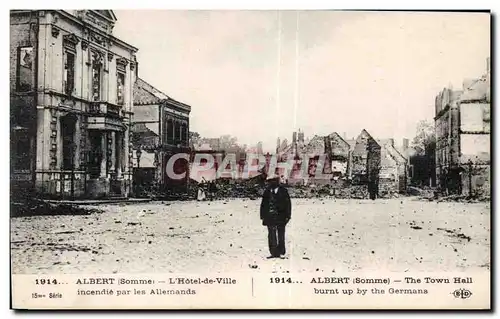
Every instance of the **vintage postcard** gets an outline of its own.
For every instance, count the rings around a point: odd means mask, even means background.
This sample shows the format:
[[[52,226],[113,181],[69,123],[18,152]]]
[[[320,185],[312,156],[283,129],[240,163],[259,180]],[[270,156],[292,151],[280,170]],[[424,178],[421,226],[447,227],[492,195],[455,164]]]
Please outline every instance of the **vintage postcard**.
[[[491,213],[490,12],[414,12],[286,10],[237,11],[101,10],[53,10],[10,10],[10,196],[11,308],[25,309],[490,309]]]

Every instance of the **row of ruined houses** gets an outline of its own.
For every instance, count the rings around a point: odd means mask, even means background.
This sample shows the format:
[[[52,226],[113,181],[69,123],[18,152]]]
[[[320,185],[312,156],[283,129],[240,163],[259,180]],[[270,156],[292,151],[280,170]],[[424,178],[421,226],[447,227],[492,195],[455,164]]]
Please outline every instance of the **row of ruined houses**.
[[[362,185],[371,186],[379,196],[406,192],[408,177],[408,161],[404,154],[408,148],[408,141],[403,139],[403,149],[397,149],[394,139],[376,139],[363,129],[356,139],[346,139],[336,132],[323,136],[316,135],[306,141],[302,132],[293,133],[292,142],[289,144],[285,141],[280,144],[278,140],[277,153],[280,161],[286,161],[293,157],[299,160],[300,165],[305,162],[308,167],[308,173],[306,177],[299,173],[298,167],[291,173],[287,181],[290,184],[304,183],[309,184],[328,184],[343,187],[347,185]],[[319,172],[317,166],[321,165]]]
[[[203,158],[213,156],[213,161],[208,168],[206,159],[201,159],[201,166],[206,166],[201,172],[191,171],[191,178],[195,183],[201,180],[210,181],[216,179],[244,179],[253,178],[260,175],[275,175],[288,185],[329,185],[334,187],[343,188],[353,185],[358,185],[373,189],[378,196],[383,196],[406,192],[408,180],[408,162],[406,154],[410,153],[408,146],[408,140],[404,138],[402,148],[398,149],[393,139],[375,139],[366,130],[362,130],[356,139],[347,139],[335,132],[326,136],[320,136],[316,135],[311,138],[305,138],[304,132],[294,132],[291,142],[278,140],[274,154],[264,153],[259,145],[242,152],[235,150],[218,148],[217,142],[207,143],[203,145],[193,146],[193,155],[203,154]],[[236,170],[231,170],[228,154],[236,157]],[[246,171],[249,166],[261,168],[254,171]],[[228,170],[219,174],[221,167]],[[248,159],[251,153],[252,159]]]

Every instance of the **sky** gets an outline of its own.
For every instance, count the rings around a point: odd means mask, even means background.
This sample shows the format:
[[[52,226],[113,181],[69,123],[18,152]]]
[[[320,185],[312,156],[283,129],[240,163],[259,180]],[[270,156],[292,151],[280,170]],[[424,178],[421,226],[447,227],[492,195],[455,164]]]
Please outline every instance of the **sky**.
[[[490,56],[490,16],[482,13],[451,13],[312,11],[177,11],[155,10],[114,10],[118,20],[114,29],[114,35],[138,48],[139,76],[174,99],[191,105],[190,130],[198,132],[202,137],[216,137],[226,134],[237,136],[239,143],[253,145],[262,140],[265,151],[274,148],[278,137],[291,140],[293,131],[300,129],[309,137],[337,132],[349,138],[355,138],[363,128],[376,138],[394,138],[399,145],[403,138],[413,138],[418,120],[433,120],[435,96],[445,87],[462,88],[463,79],[480,77],[486,70],[486,58]]]

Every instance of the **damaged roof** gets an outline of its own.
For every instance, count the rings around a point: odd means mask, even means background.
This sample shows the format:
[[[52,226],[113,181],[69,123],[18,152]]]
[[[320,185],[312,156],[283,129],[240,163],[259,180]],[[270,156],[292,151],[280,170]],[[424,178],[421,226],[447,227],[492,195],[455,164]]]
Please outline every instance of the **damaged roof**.
[[[350,146],[350,144],[336,132],[334,132],[328,135],[328,136],[330,139],[335,138],[336,141],[338,141],[342,142],[348,146]]]
[[[155,147],[158,142],[159,136],[157,130],[157,125],[154,123],[135,123],[131,128],[132,135],[131,141],[135,148],[141,146],[147,148]]]
[[[146,123],[134,123],[134,125],[132,125],[132,133],[143,134],[149,136],[158,136],[157,132],[154,132],[151,128],[150,129]]]
[[[169,98],[167,95],[155,88],[150,84],[138,77],[134,85],[134,105],[160,104],[163,100],[168,100]]]
[[[406,162],[407,160],[405,156],[400,153],[391,143],[386,143],[382,146],[386,149],[388,154],[397,162],[401,164],[407,163]]]
[[[325,151],[325,143],[324,139],[326,139],[322,136],[314,135],[305,146],[305,152],[311,154],[323,154]]]
[[[364,144],[362,140],[365,138],[367,139],[367,143],[373,142],[370,144],[376,146],[376,148],[380,148],[381,147],[379,143],[364,129],[363,129],[359,135],[356,140],[356,144],[353,151],[357,153],[362,152],[366,152],[367,150],[366,146],[363,146]]]
[[[191,111],[191,106],[176,100],[159,90],[141,78],[137,78],[136,82],[135,82],[133,91],[134,97],[134,105],[144,105],[159,104],[165,102],[173,106],[183,109],[187,111]]]

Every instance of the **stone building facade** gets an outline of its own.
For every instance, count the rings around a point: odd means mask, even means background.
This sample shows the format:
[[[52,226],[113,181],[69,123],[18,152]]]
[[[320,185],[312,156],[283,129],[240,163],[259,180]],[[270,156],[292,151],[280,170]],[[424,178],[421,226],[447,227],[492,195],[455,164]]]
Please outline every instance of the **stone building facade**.
[[[490,195],[491,162],[490,121],[490,61],[488,58],[486,72],[481,78],[463,81],[463,91],[452,91],[448,89],[443,90],[436,98],[436,114],[435,118],[436,132],[436,171],[438,186],[442,189],[452,194],[475,195]]]
[[[129,149],[129,128],[132,116],[133,90],[137,70],[136,53],[138,49],[115,37],[112,31],[117,19],[111,10],[13,10],[10,14],[10,82],[11,120],[11,177],[13,191],[32,190],[41,195],[59,198],[76,198],[83,197],[94,198],[106,196],[127,196],[130,190],[131,178],[130,172],[131,160]]]
[[[134,109],[132,143],[136,160],[134,164],[135,180],[139,181],[145,174],[154,179],[148,182],[156,185],[159,192],[171,192],[180,190],[185,188],[189,179],[189,158],[191,151],[189,144],[189,117],[191,110],[191,106],[180,102],[168,96],[139,77],[134,86]],[[187,158],[180,158],[172,162],[174,174],[185,174],[184,178],[176,179],[167,174],[168,164],[171,158],[177,154],[186,154]],[[148,175],[148,170],[154,173]]]

